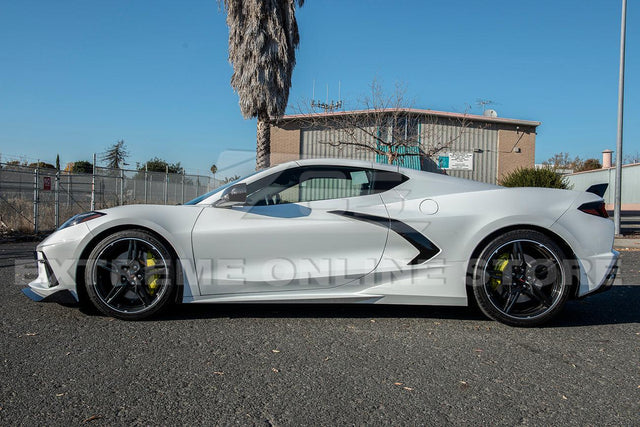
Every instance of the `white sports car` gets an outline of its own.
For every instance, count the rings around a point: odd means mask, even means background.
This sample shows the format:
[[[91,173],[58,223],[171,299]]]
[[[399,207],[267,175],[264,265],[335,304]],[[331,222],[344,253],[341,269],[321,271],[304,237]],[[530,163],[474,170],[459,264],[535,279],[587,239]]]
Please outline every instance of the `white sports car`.
[[[132,205],[75,215],[37,247],[38,277],[23,291],[35,300],[53,299],[63,293],[96,306],[102,313],[123,319],[142,319],[157,313],[170,303],[284,302],[467,305],[473,298],[488,317],[515,326],[534,326],[549,320],[561,310],[567,299],[580,297],[611,287],[615,276],[618,253],[612,250],[614,232],[598,190],[587,192],[534,188],[506,188],[436,174],[361,161],[326,159],[288,162],[250,175],[179,206]]]

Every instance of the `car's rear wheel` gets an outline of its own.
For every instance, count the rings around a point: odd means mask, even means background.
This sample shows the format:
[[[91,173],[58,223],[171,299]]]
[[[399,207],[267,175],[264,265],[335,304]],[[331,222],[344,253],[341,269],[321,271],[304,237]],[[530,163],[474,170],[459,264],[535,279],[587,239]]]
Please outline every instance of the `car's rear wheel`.
[[[175,285],[175,270],[171,253],[163,243],[150,233],[142,230],[124,230],[108,236],[96,245],[88,257],[85,272],[85,285],[88,296],[92,303],[104,314],[125,320],[137,320],[146,318],[160,311],[171,299]]]
[[[537,326],[550,320],[561,311],[570,293],[571,277],[569,265],[565,253],[553,240],[543,233],[532,230],[513,230],[497,237],[487,244],[481,252],[477,260],[472,260],[473,280],[473,292],[479,307],[489,318],[514,326]]]

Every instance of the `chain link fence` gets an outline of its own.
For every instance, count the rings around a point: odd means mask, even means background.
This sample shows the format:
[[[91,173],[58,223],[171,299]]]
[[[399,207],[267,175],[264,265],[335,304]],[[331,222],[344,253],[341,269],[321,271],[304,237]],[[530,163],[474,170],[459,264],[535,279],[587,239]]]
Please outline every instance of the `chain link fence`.
[[[207,176],[132,170],[110,169],[97,166],[92,174],[77,174],[45,168],[38,168],[0,163],[0,231],[39,232],[53,230],[70,217],[78,213],[128,204],[181,204],[220,186],[223,182]]]

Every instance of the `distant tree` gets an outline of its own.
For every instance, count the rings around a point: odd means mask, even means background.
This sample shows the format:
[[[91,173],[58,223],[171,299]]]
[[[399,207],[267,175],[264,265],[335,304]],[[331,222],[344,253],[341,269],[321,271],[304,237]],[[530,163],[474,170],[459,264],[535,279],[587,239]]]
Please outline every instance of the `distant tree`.
[[[129,154],[128,150],[126,148],[124,140],[119,140],[108,148],[105,153],[101,156],[101,160],[106,162],[106,167],[114,169],[119,169],[126,165],[125,161]]]
[[[21,166],[23,166],[19,160],[14,160],[6,162],[4,168],[10,170],[16,170],[20,169]]]
[[[55,170],[60,171],[60,158],[58,153],[56,156]]]
[[[576,171],[582,167],[583,162],[578,156],[571,158],[567,152],[560,152],[562,153],[557,153],[547,160],[542,162],[546,167],[555,171],[556,170],[564,169]]]
[[[234,175],[236,176],[226,177],[222,180],[222,183],[225,184],[238,180],[240,177],[239,175]]]
[[[580,172],[592,170],[601,169],[602,167],[600,161],[594,158],[591,158],[587,159],[583,162],[582,163],[579,168],[575,169],[574,168],[574,172]]]
[[[55,166],[51,164],[45,162],[39,161],[41,162],[37,162],[31,163],[27,166],[31,168],[50,169],[55,169]]]
[[[533,168],[519,168],[512,172],[505,175],[500,181],[500,185],[507,187],[539,187],[565,189],[569,189],[570,186],[565,177],[561,175],[553,170],[546,168],[539,169]]]
[[[157,157],[153,157],[153,158],[142,164],[138,164],[138,171],[145,171],[145,164],[148,171],[153,172],[164,172],[168,169],[168,173],[183,173],[184,170],[180,162],[173,163],[169,163],[166,161]]]
[[[292,75],[295,64],[295,50],[300,42],[295,12],[296,6],[301,7],[305,0],[217,0],[224,4],[227,15],[227,24],[229,28],[229,59],[234,70],[231,80],[231,85],[238,94],[241,113],[246,118],[257,118],[257,139],[256,168],[261,169],[269,166],[270,156],[270,122],[283,115],[287,105]]]
[[[623,164],[633,164],[640,163],[640,152],[636,152],[635,154],[629,154],[625,155],[624,159]]]
[[[211,173],[214,175],[217,173],[217,167],[214,163],[210,168]]]
[[[71,162],[71,167],[70,169],[71,173],[93,173],[93,166],[91,162],[83,160],[79,160],[81,161],[76,161],[72,163]],[[68,165],[67,168],[69,167]]]

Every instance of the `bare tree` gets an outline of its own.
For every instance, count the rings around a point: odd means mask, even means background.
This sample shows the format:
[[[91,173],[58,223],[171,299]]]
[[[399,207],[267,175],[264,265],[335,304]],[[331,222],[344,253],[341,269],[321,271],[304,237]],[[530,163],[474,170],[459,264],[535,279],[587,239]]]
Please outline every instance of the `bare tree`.
[[[555,171],[560,170],[574,170],[572,171],[582,170],[584,161],[578,156],[571,158],[568,152],[561,152],[555,154],[547,160],[542,162],[543,165],[550,169]]]
[[[633,164],[640,163],[640,152],[636,151],[636,153],[634,154],[629,154],[625,155],[623,164]]]
[[[348,147],[371,152],[386,158],[389,164],[396,162],[399,158],[418,155],[423,159],[432,157],[436,154],[450,147],[462,137],[469,125],[466,112],[460,116],[454,116],[444,119],[433,114],[425,114],[425,110],[417,110],[413,108],[413,101],[406,96],[406,87],[400,83],[396,83],[393,93],[385,93],[380,83],[374,79],[370,85],[369,93],[360,100],[356,110],[327,113],[319,113],[309,109],[308,104],[301,102],[298,107],[299,118],[304,128],[317,128],[327,130],[326,135],[319,143],[330,145],[340,151]],[[456,132],[447,132],[443,124],[455,126]]]
[[[593,170],[597,170],[602,168],[602,165],[598,159],[593,158],[589,158],[585,160],[584,160],[579,167],[580,168],[575,169],[574,172],[581,172]]]

